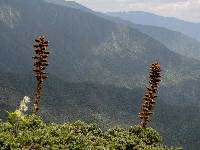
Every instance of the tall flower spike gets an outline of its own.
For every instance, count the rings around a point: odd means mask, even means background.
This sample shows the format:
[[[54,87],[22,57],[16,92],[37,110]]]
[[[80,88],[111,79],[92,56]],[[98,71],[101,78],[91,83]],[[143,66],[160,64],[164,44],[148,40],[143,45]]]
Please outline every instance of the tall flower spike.
[[[40,36],[36,39],[35,40],[36,44],[32,46],[35,48],[35,52],[36,56],[33,56],[33,65],[36,67],[32,69],[35,73],[35,76],[37,80],[37,84],[35,92],[34,105],[34,114],[37,114],[39,109],[38,104],[39,106],[39,100],[41,92],[42,84],[45,79],[48,78],[47,73],[45,70],[47,68],[48,64],[48,58],[49,52],[47,51],[48,45],[48,41],[45,40],[44,36]]]
[[[149,83],[149,87],[147,87],[147,91],[143,99],[142,110],[139,114],[139,118],[142,119],[141,126],[143,128],[145,128],[150,121],[150,117],[153,113],[151,111],[156,102],[155,103],[155,98],[157,97],[156,93],[157,93],[159,82],[161,81],[160,78],[160,71],[161,73],[160,64],[158,63],[153,63],[155,64],[151,64],[150,68],[150,72],[149,79],[150,79]]]

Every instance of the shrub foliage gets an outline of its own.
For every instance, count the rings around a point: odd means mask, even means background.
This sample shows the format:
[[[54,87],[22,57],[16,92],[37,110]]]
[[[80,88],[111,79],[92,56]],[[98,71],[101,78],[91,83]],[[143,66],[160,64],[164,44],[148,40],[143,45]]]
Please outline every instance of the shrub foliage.
[[[139,126],[134,126],[129,129],[117,128],[110,129],[104,132],[94,124],[87,124],[80,121],[77,121],[73,123],[58,124],[50,123],[44,123],[40,117],[35,115],[27,116],[17,118],[15,117],[13,121],[9,120],[6,122],[0,122],[0,144],[1,150],[16,149],[51,149],[90,150],[125,150],[138,150],[142,149],[147,150],[166,150],[169,149],[161,145],[161,138],[155,130],[151,128],[142,128]],[[9,115],[13,116],[13,113]]]

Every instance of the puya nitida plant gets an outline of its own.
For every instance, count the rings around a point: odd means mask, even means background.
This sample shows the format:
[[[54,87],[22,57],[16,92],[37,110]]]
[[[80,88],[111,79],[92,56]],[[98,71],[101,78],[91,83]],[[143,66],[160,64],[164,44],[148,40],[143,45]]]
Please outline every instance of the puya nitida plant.
[[[37,80],[37,83],[35,91],[34,104],[34,114],[37,114],[39,109],[39,100],[41,93],[42,83],[43,85],[44,80],[48,78],[48,74],[45,70],[48,66],[48,59],[49,51],[47,51],[48,45],[49,42],[46,40],[44,36],[40,36],[36,39],[35,40],[36,44],[32,46],[35,48],[35,53],[36,55],[32,57],[33,59],[33,65],[36,67],[32,69],[35,73],[35,76]]]
[[[148,85],[146,93],[143,99],[142,109],[140,113],[139,114],[139,118],[143,120],[142,121],[141,124],[140,124],[142,128],[145,128],[150,120],[151,122],[150,117],[153,113],[152,110],[156,102],[155,99],[157,96],[157,92],[159,83],[161,80],[160,81],[161,74],[160,76],[161,68],[159,63],[153,63],[155,64],[151,64],[150,68],[149,81],[149,87]]]

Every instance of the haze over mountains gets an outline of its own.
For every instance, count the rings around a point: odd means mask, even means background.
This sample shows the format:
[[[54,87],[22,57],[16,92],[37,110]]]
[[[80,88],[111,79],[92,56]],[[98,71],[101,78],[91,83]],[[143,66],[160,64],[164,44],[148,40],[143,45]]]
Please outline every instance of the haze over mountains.
[[[48,69],[50,73],[48,81],[45,85],[41,102],[41,113],[47,121],[55,121],[60,122],[77,119],[79,118],[86,121],[97,122],[105,128],[111,126],[117,125],[128,126],[137,123],[137,114],[139,110],[142,97],[145,91],[144,87],[147,83],[148,73],[148,65],[156,61],[160,62],[162,66],[162,84],[160,91],[154,119],[153,126],[160,131],[163,136],[166,143],[173,145],[182,145],[187,149],[196,149],[199,145],[198,139],[199,111],[200,104],[199,97],[199,86],[200,62],[199,60],[187,57],[187,50],[194,45],[193,52],[199,45],[198,41],[195,41],[185,35],[172,31],[161,28],[130,24],[117,22],[88,10],[85,7],[73,2],[61,4],[56,4],[39,0],[2,0],[0,3],[0,38],[1,42],[0,49],[0,65],[1,69],[0,78],[0,109],[13,110],[19,101],[20,97],[26,95],[33,96],[34,83],[32,79],[32,65],[31,58],[33,54],[33,50],[32,46],[35,38],[39,35],[45,35],[50,42],[50,65]],[[185,47],[185,50],[180,52],[181,47]],[[197,52],[191,57],[199,55],[197,50]],[[176,42],[170,40],[172,39],[180,40]],[[159,33],[165,35],[164,37],[157,34]],[[181,46],[175,47],[176,43]],[[183,37],[181,41],[179,37]]]
[[[189,57],[200,60],[200,42],[194,39],[189,37],[184,34],[179,32],[173,31],[164,28],[152,26],[143,25],[145,26],[139,25],[134,25],[131,27],[133,27],[150,36],[162,43],[168,48],[173,51],[184,56]]]
[[[164,17],[150,13],[137,11],[132,11],[134,12],[112,12],[107,14],[117,17],[121,17],[119,18],[130,21],[136,23],[144,25],[150,25],[155,26],[164,27],[168,29],[180,32],[190,36],[198,40],[200,40],[200,23],[194,23],[185,21],[170,17]]]
[[[128,22],[124,22],[128,25],[134,28],[139,30],[144,33],[152,37],[162,43],[168,48],[173,51],[182,55],[200,60],[200,42],[198,41],[199,37],[198,36],[194,36],[188,32],[186,31],[190,30],[196,34],[200,31],[200,24],[193,23],[188,22],[180,20],[173,18],[169,18],[158,16],[156,15],[143,12],[114,12],[112,13],[107,13],[110,15],[119,18],[123,20],[130,21]],[[188,25],[183,25],[183,21],[186,24]],[[196,28],[192,26],[195,24]],[[176,20],[175,22],[173,21]],[[144,25],[139,25],[142,24]]]

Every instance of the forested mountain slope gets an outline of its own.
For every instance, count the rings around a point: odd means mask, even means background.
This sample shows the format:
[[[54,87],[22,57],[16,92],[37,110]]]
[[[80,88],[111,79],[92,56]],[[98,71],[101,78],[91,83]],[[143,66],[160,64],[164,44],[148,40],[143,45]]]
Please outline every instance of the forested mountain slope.
[[[124,21],[117,18],[110,18],[112,21],[120,23],[125,24],[132,28],[137,29],[145,34],[146,34],[157,40],[166,46],[166,47],[174,52],[175,52],[186,57],[194,58],[195,59],[200,60],[200,42],[186,35],[179,32],[174,31],[161,27],[152,26],[148,25],[142,25],[133,23],[129,21]]]
[[[101,128],[106,129],[116,126],[125,127],[125,128],[139,123],[138,117],[137,115],[140,110],[143,96],[145,92],[145,88],[135,88],[131,90],[124,88],[117,88],[113,86],[104,86],[96,84],[86,83],[74,83],[64,82],[50,74],[50,76],[44,84],[41,97],[39,111],[44,120],[48,122],[57,122],[61,123],[71,121],[81,120],[90,123],[97,123]],[[151,125],[153,127],[159,131],[162,136],[165,143],[169,145],[183,146],[187,149],[194,149],[198,147],[199,137],[198,131],[199,121],[199,107],[192,104],[187,106],[185,102],[189,99],[181,99],[185,96],[180,97],[182,104],[174,103],[177,101],[177,97],[178,92],[171,93],[169,94],[170,88],[161,88],[157,100]],[[24,95],[31,97],[31,102],[29,106],[29,115],[32,111],[33,105],[34,79],[32,79],[31,75],[24,75],[5,73],[0,73],[0,118],[5,119],[7,115],[6,111],[14,111],[19,105],[20,100],[22,99]],[[199,81],[193,81],[200,85]],[[197,94],[192,97],[197,97],[200,95]],[[184,92],[188,94],[188,91]]]

